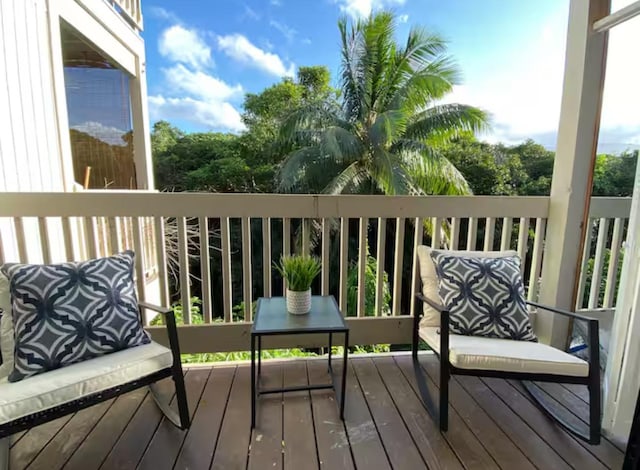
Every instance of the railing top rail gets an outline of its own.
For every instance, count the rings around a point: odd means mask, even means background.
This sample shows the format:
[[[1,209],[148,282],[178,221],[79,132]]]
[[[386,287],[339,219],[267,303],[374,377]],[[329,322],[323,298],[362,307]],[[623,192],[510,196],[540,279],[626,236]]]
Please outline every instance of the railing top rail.
[[[258,217],[322,218],[343,217],[357,218],[364,217],[404,218],[449,217],[519,217],[546,218],[548,214],[549,197],[447,196],[387,196],[355,195],[296,195],[262,194],[172,193],[154,193],[130,191],[109,191],[89,193],[0,193],[0,217],[149,216]]]
[[[631,197],[592,197],[590,204],[589,216],[592,218],[628,218],[631,210]]]

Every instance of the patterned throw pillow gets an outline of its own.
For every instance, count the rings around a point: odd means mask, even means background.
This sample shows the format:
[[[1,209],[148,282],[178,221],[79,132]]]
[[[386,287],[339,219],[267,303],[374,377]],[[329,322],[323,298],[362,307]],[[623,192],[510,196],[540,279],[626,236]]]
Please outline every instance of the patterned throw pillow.
[[[47,371],[127,348],[149,343],[150,339],[141,327],[133,277],[134,261],[134,252],[128,251],[108,258],[88,260],[84,262],[47,265],[6,264],[0,269],[9,278],[12,303],[15,341],[14,367],[7,380],[14,382]]]
[[[438,278],[440,299],[450,312],[450,332],[456,334],[529,341],[538,341],[533,333],[525,302],[523,282],[520,271],[520,259],[516,256],[493,258],[486,258],[453,256],[434,250],[431,254]]]

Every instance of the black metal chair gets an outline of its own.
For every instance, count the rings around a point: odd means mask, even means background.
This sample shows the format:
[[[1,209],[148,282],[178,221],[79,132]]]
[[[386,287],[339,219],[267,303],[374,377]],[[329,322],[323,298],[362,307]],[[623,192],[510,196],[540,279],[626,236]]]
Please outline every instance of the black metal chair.
[[[601,397],[598,319],[533,302],[527,302],[528,306],[588,323],[589,355],[586,363],[564,352],[540,343],[476,337],[450,334],[449,325],[449,311],[439,302],[420,293],[416,295],[416,305],[413,326],[412,351],[415,372],[424,405],[437,422],[444,433],[448,428],[449,381],[452,375],[462,375],[520,380],[535,402],[551,417],[569,432],[591,444],[599,444],[601,436]],[[532,381],[577,384],[587,385],[590,398],[590,416],[588,425],[562,414],[562,410],[542,391]],[[437,410],[426,384],[426,378],[419,362],[418,350],[420,339],[424,340],[435,353],[440,360],[440,372],[439,405]],[[421,326],[424,304],[439,313],[438,325]],[[494,348],[488,362],[480,358],[483,353],[483,343]],[[532,356],[528,365],[526,355],[517,356],[513,350],[525,348]],[[491,369],[490,364],[508,364],[511,359],[517,366]],[[541,358],[551,357],[553,362],[545,363],[535,358],[539,354]],[[495,353],[504,345],[504,359]],[[422,273],[423,284],[425,279]]]
[[[165,416],[176,426],[182,429],[189,428],[190,420],[181,361],[177,330],[174,314],[172,309],[139,302],[140,316],[145,308],[164,316],[170,348],[168,349],[155,343],[151,345],[161,353],[164,359],[145,357],[139,360],[153,361],[147,369],[147,373],[136,377],[131,377],[125,383],[113,383],[107,388],[74,397],[72,400],[64,401],[42,409],[34,409],[27,414],[10,421],[0,424],[0,470],[8,469],[9,453],[9,441],[11,435],[30,428],[50,421],[144,386],[148,386],[155,401]],[[2,388],[8,391],[10,387],[19,387],[36,378],[46,380],[48,374],[56,373],[59,377],[66,372],[73,373],[74,364],[51,372],[47,372],[14,384],[0,382],[0,406],[3,402]],[[172,376],[175,385],[177,413],[169,406],[169,396],[165,396],[156,385],[157,381]],[[135,358],[136,354],[143,352],[148,345],[143,345],[126,350],[127,357]],[[86,365],[109,356],[115,357],[119,352],[80,363]],[[167,354],[171,355],[172,361],[167,359]]]

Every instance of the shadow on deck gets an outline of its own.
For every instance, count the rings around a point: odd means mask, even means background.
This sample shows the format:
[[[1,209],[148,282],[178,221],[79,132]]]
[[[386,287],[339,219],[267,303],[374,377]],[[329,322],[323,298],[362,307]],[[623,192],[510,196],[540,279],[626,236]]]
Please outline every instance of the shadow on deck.
[[[145,388],[13,436],[10,469],[155,469],[313,469],[388,469],[450,468],[454,469],[527,468],[562,469],[621,468],[624,454],[606,439],[598,446],[591,446],[575,439],[559,428],[534,406],[519,383],[498,379],[452,378],[450,393],[451,408],[449,430],[444,436],[422,406],[417,394],[410,355],[355,357],[349,361],[345,423],[341,423],[332,390],[265,395],[259,401],[256,430],[250,432],[250,368],[248,364],[187,369],[185,378],[193,423],[187,432],[178,430],[162,417]],[[326,363],[319,359],[263,363],[263,379],[268,386],[299,385],[326,380]],[[540,386],[577,419],[585,420],[588,414],[587,391],[579,386],[546,384]],[[438,385],[437,362],[432,355],[420,356],[433,392]]]

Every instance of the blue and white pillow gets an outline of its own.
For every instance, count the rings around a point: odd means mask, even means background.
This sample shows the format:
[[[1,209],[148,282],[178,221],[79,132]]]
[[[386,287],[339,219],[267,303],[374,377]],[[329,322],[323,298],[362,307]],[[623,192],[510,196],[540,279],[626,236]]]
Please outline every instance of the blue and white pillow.
[[[44,265],[6,264],[0,269],[9,278],[12,307],[15,344],[14,365],[8,379],[12,383],[34,375],[99,356],[151,342],[140,322],[133,274],[134,270],[134,252],[128,251],[118,255],[76,263]]]
[[[450,312],[450,332],[456,334],[529,341],[538,341],[533,333],[529,316],[526,306],[523,283],[520,270],[520,259],[516,256],[489,258],[454,256],[434,249],[431,254],[438,278],[440,299]]]

